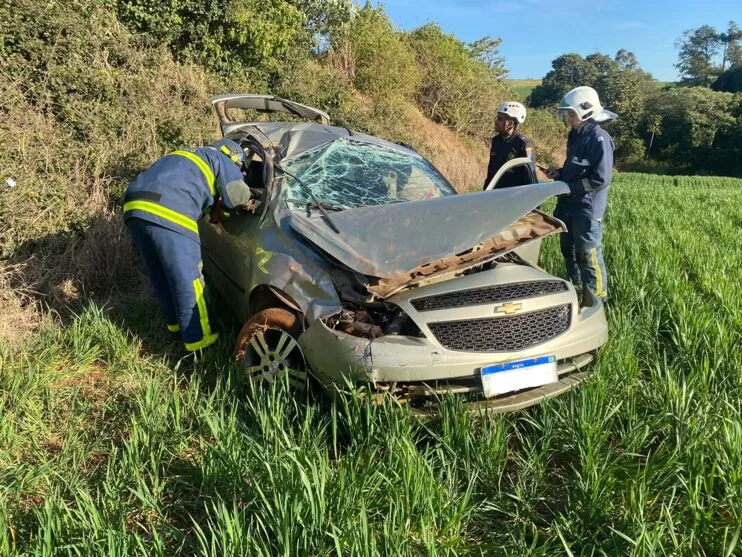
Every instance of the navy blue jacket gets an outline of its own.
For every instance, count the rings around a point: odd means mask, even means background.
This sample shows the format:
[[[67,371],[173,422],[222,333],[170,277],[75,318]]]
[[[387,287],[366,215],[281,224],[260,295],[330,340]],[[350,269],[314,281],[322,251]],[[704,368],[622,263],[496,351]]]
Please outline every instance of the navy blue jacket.
[[[515,132],[510,137],[506,137],[501,134],[496,135],[491,139],[490,156],[486,177],[483,188],[487,187],[490,181],[501,167],[513,158],[528,157],[532,160],[530,174],[525,166],[509,170],[503,174],[496,188],[503,188],[524,185],[532,183],[531,177],[536,175],[535,159],[533,152],[533,142],[519,132]]]
[[[570,189],[570,195],[559,196],[556,213],[567,216],[586,216],[596,219],[602,219],[607,205],[608,190],[612,177],[614,143],[611,137],[600,125],[593,121],[588,121],[576,130],[570,130],[567,142],[567,157],[563,167],[560,171],[559,179],[567,183]]]
[[[135,217],[150,221],[185,235],[198,237],[197,221],[214,203],[216,198],[220,196],[226,209],[234,209],[250,200],[250,191],[238,166],[226,155],[211,147],[201,147],[196,149],[176,151],[160,159],[136,177],[125,193],[124,220]]]

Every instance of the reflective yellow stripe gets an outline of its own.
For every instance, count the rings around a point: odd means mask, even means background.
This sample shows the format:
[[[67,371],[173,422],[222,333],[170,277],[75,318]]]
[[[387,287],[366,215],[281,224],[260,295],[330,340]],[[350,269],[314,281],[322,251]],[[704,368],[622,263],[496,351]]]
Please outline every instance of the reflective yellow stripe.
[[[195,154],[188,151],[175,151],[169,154],[172,155],[176,155],[184,157],[190,160],[197,165],[204,175],[212,196],[216,195],[215,184],[215,178],[213,173],[207,163],[203,161],[200,157]]]
[[[597,248],[591,248],[591,261],[596,277],[596,295],[601,298],[606,296],[607,292],[604,290],[603,283],[603,278],[600,267],[598,263],[597,254]]]
[[[124,212],[135,210],[145,211],[170,221],[190,230],[198,235],[198,225],[195,221],[185,216],[170,209],[149,201],[136,200],[128,202],[124,204]]]
[[[223,145],[220,149],[220,151],[229,157],[234,163],[238,162],[239,158],[237,154],[233,154],[230,150],[226,145]]]
[[[180,330],[180,326],[177,324],[168,324],[167,327],[170,332],[179,332]]]
[[[202,331],[204,338],[208,337],[211,333],[211,330],[203,290],[200,278],[198,278],[193,281],[193,285]]]
[[[207,347],[215,342],[218,338],[218,333],[215,333],[205,337],[200,341],[195,342],[191,343],[185,343],[186,350],[193,351],[202,349]]]

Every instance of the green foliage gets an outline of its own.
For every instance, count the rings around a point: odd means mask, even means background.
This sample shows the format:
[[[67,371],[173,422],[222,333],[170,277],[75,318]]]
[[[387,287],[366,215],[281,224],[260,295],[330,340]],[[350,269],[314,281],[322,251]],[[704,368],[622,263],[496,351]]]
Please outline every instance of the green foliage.
[[[346,32],[337,40],[339,49],[344,48],[342,42],[347,41],[350,51],[351,78],[354,85],[358,90],[369,95],[374,99],[385,99],[389,100],[412,99],[417,88],[420,78],[420,71],[413,52],[402,34],[396,31],[381,6],[375,8],[369,3],[359,10],[347,28]]]
[[[315,41],[315,49],[323,49],[332,36],[350,21],[357,8],[352,0],[287,0],[287,3],[295,7],[306,16],[306,28]]]
[[[578,54],[574,53],[562,54],[551,62],[552,68],[543,79],[541,83],[532,90],[530,97],[530,105],[536,107],[555,105],[567,92],[575,87],[585,85],[593,86],[598,77],[598,71],[596,67]]]
[[[708,86],[715,75],[719,73],[719,69],[715,62],[715,58],[720,51],[719,35],[711,25],[704,25],[696,29],[686,30],[682,38],[678,40],[677,44],[679,52],[678,61],[675,66],[681,74],[689,83]]]
[[[679,51],[678,61],[675,65],[687,85],[696,85],[709,86],[715,77],[723,73],[728,69],[738,68],[742,63],[742,31],[734,21],[730,21],[727,30],[720,33],[713,27],[707,24],[695,29],[686,30],[676,44]]]
[[[446,35],[436,23],[430,23],[411,32],[410,39],[421,69],[421,81],[417,96],[418,104],[425,115],[459,132],[464,132],[485,138],[492,133],[497,106],[509,95],[506,84],[498,77],[503,74],[503,69],[497,61],[495,42],[475,43],[473,47],[467,45],[452,35]],[[481,56],[486,50],[488,62],[482,61]]]
[[[89,306],[66,326],[50,326],[16,352],[0,348],[0,550],[3,555],[478,555],[564,555],[629,555],[738,555],[742,514],[742,381],[737,364],[742,331],[742,301],[736,281],[719,279],[742,274],[742,260],[733,256],[742,238],[738,220],[742,202],[742,181],[712,177],[680,177],[617,173],[605,226],[606,257],[611,279],[610,337],[587,381],[558,398],[520,412],[502,415],[466,413],[460,397],[443,398],[439,415],[425,422],[387,398],[377,406],[363,389],[349,390],[332,401],[316,394],[297,398],[282,382],[265,389],[247,389],[240,369],[232,362],[230,330],[200,362],[173,357],[166,340],[162,355],[143,345],[136,332],[164,325],[149,312],[134,321],[113,320],[110,311]],[[553,273],[564,269],[556,237],[545,240],[541,265]]]
[[[226,74],[232,72],[250,70],[254,79],[267,79],[274,76],[285,63],[297,63],[306,58],[310,37],[306,28],[307,16],[295,5],[284,0],[227,0],[223,1],[179,0],[108,0],[116,6],[120,19],[137,32],[145,33],[151,40],[166,44],[178,58],[194,60],[208,68]]]
[[[737,66],[724,72],[711,84],[711,88],[715,91],[728,92],[735,93],[742,92],[742,66]]]
[[[537,161],[540,165],[561,167],[564,161],[554,158],[552,154],[562,152],[566,147],[567,129],[557,117],[554,111],[550,109],[528,108],[526,122],[517,129],[530,138],[537,138],[535,145],[535,150]]]
[[[643,99],[646,91],[653,88],[651,75],[641,70],[633,53],[621,49],[614,59],[599,53],[589,55],[584,58],[577,54],[566,54],[558,57],[552,63],[552,69],[544,78],[542,84],[534,88],[530,97],[530,104],[535,107],[551,106],[559,102],[563,95],[573,88],[579,86],[591,86],[597,90],[603,106],[619,114],[616,120],[604,125],[616,141],[618,147],[617,156],[630,155],[635,157],[637,150],[636,138],[643,109]]]
[[[652,150],[660,159],[677,161],[698,171],[738,174],[742,169],[739,163],[740,118],[742,114],[740,103],[742,97],[729,93],[717,92],[701,87],[674,88],[651,97],[647,102],[647,112],[660,117],[661,121],[655,140],[656,147]]]

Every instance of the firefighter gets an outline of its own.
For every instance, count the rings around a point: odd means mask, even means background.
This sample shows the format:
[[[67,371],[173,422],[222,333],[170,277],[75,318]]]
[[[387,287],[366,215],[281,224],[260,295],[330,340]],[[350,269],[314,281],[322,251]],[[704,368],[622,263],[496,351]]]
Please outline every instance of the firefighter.
[[[214,343],[219,338],[204,295],[205,286],[202,272],[201,249],[197,220],[218,201],[228,210],[237,209],[249,201],[251,194],[243,176],[244,151],[235,141],[223,139],[204,147],[173,152],[160,159],[136,177],[125,192],[124,219],[137,249],[143,258],[169,331],[180,334],[188,351],[200,350]]]
[[[517,127],[525,121],[526,115],[526,109],[521,103],[509,101],[502,104],[498,109],[495,125],[496,134],[491,140],[490,156],[485,183],[483,189],[486,189],[492,179],[500,168],[511,159],[522,157],[527,157],[531,159],[531,171],[535,177],[535,163],[533,142],[517,131]],[[525,165],[504,173],[498,182],[497,188],[502,188],[530,184],[531,179]]]
[[[560,236],[560,245],[571,280],[578,288],[587,287],[604,302],[608,295],[608,281],[602,250],[603,219],[607,204],[608,190],[612,177],[614,143],[610,135],[599,124],[616,118],[616,114],[604,109],[595,90],[590,87],[582,86],[570,90],[562,99],[558,108],[558,115],[570,129],[567,141],[567,157],[561,169],[549,168],[546,173],[549,178],[566,182],[571,193],[559,196],[554,215],[567,225],[568,231]]]

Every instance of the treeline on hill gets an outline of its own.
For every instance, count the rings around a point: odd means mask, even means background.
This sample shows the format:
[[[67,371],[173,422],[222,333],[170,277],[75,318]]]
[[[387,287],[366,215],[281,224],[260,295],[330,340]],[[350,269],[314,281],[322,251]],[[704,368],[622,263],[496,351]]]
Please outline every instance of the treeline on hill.
[[[605,106],[619,114],[619,118],[605,126],[617,141],[617,157],[624,167],[672,174],[691,173],[742,176],[742,34],[733,20],[726,31],[721,33],[707,25],[686,32],[678,42],[679,59],[676,65],[684,79],[676,86],[659,89],[651,75],[641,69],[635,55],[623,48],[612,58],[598,52],[584,57],[573,53],[561,55],[552,62],[552,69],[532,91],[529,100],[532,107],[554,107],[565,92],[578,85],[590,85],[597,89]]]
[[[31,0],[0,1],[0,251],[0,302],[6,310],[4,321],[13,334],[28,319],[10,320],[11,308],[33,307],[36,300],[58,309],[75,308],[88,299],[104,301],[114,294],[140,292],[144,279],[132,264],[134,255],[121,225],[119,209],[124,188],[133,176],[170,149],[209,142],[219,135],[208,97],[229,91],[272,93],[325,109],[337,124],[410,144],[432,159],[460,190],[480,186],[487,161],[487,139],[493,132],[496,107],[509,96],[496,38],[464,43],[432,23],[410,32],[396,30],[381,7],[361,6],[347,0],[247,0],[157,2],[153,0],[62,0],[40,4]],[[565,132],[551,111],[532,111],[525,132],[537,139],[544,162],[563,148]],[[12,177],[15,187],[4,185]]]

